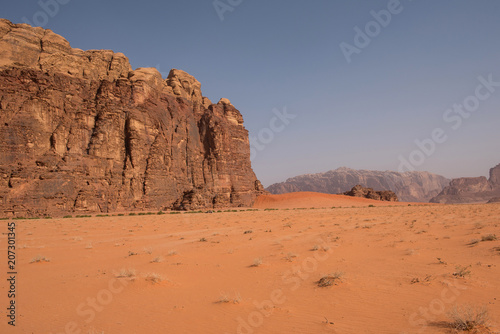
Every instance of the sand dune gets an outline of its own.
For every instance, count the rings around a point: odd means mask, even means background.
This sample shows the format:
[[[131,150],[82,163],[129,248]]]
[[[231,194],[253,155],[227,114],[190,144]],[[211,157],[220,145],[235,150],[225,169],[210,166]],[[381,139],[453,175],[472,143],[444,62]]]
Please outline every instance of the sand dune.
[[[386,202],[342,195],[338,195],[310,192],[296,192],[277,195],[263,195],[258,197],[254,205],[255,208],[265,209],[270,208],[288,209],[295,208],[306,208],[341,207],[364,206],[374,205],[375,206],[398,206],[411,204],[404,202]],[[422,203],[411,203],[415,205],[422,205]]]

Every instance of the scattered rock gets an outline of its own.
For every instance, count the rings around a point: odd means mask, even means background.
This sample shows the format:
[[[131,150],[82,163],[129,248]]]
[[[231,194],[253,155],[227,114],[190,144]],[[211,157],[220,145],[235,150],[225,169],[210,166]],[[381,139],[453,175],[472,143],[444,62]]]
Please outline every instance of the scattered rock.
[[[360,185],[357,185],[349,191],[344,193],[343,195],[355,197],[359,197],[376,200],[383,201],[398,202],[397,196],[394,192],[385,190],[386,191],[376,191],[371,188],[365,188]]]

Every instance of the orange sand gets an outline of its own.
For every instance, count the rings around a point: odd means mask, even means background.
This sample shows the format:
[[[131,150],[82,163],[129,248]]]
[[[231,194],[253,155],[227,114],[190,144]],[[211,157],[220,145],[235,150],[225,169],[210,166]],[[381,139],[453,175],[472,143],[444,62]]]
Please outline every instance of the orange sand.
[[[404,202],[385,202],[362,198],[338,195],[310,192],[297,192],[293,193],[290,193],[278,195],[265,195],[258,197],[253,207],[262,209],[271,208],[278,208],[282,209],[287,208],[312,208],[341,207],[364,206],[374,205],[375,206],[383,206],[406,205],[411,204]],[[434,205],[427,203],[412,203],[414,205]]]
[[[207,214],[193,214],[17,221],[18,312],[16,329],[7,326],[7,318],[3,316],[0,325],[0,333],[329,333],[447,333],[448,312],[454,304],[486,305],[490,311],[490,329],[500,331],[500,241],[483,241],[469,246],[470,241],[495,232],[500,238],[500,205],[413,206],[367,207],[367,201],[340,196],[291,194],[289,201],[281,200],[274,202],[279,207],[310,207],[314,204],[330,208],[324,209],[231,212]],[[338,271],[344,273],[336,285],[321,288],[315,283],[323,276]],[[6,266],[7,222],[1,222],[2,234],[0,242],[4,275]],[[4,315],[7,305],[7,281],[2,278],[0,302]],[[453,276],[457,266],[469,266],[470,275],[459,279]],[[135,269],[135,278],[117,278],[122,269]],[[275,197],[259,198],[256,207],[267,207]],[[49,262],[29,263],[38,255],[48,258]],[[153,282],[155,272],[163,281]]]

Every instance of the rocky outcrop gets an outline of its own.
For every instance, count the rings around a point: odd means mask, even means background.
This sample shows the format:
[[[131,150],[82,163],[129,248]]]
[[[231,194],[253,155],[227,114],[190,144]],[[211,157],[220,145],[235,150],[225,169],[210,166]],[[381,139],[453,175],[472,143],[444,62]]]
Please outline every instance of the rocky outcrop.
[[[264,191],[251,168],[248,134],[239,111],[226,98],[215,104],[201,94],[201,84],[192,76],[180,70],[172,70],[165,80],[156,69],[144,68],[132,70],[128,60],[123,54],[102,50],[83,51],[71,48],[66,40],[50,31],[0,20],[0,216],[17,215],[41,215],[71,212],[110,212],[120,210],[147,210],[188,209],[251,205],[256,196]]]
[[[343,193],[350,190],[356,185],[360,185],[375,189],[386,189],[394,192],[401,201],[410,202],[427,202],[433,197],[440,193],[444,187],[449,184],[449,180],[444,177],[434,174],[426,172],[412,172],[400,173],[389,171],[379,171],[355,170],[343,167],[324,173],[303,175],[291,178],[281,183],[273,184],[266,189],[273,194],[281,194],[290,192],[307,191],[326,193],[333,194]]]
[[[500,164],[490,170],[490,176],[488,180],[485,176],[477,177],[469,177],[453,179],[448,187],[444,188],[442,192],[437,196],[431,199],[431,202],[436,203],[446,203],[450,204],[457,203],[479,203],[494,202],[496,198],[500,197]]]
[[[365,188],[360,185],[357,185],[350,190],[350,191],[343,193],[343,195],[355,197],[358,197],[370,199],[382,201],[398,202],[397,196],[394,192],[385,190],[383,191],[376,191],[371,188]]]

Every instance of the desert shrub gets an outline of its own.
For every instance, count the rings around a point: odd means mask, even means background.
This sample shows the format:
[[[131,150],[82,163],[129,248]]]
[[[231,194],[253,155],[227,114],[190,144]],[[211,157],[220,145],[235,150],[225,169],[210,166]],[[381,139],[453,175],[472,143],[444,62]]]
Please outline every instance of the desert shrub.
[[[33,258],[30,262],[31,263],[48,262],[50,262],[50,259],[46,258],[45,256],[37,255],[37,256]]]
[[[474,307],[470,305],[459,306],[455,305],[448,314],[451,320],[450,324],[453,329],[461,331],[474,331],[480,328],[484,328],[487,324],[489,317],[488,309],[484,306],[478,307]]]
[[[482,235],[481,241],[493,241],[497,240],[497,239],[496,235],[492,234],[487,235],[483,236]]]
[[[257,267],[261,265],[263,263],[262,258],[258,257],[260,258],[255,258],[252,265],[250,266],[253,267]]]
[[[160,256],[158,256],[151,260],[151,263],[158,263],[163,262],[163,258]]]
[[[318,286],[321,287],[327,287],[336,284],[336,281],[340,280],[343,275],[343,272],[338,271],[331,274],[323,276],[317,283]]]
[[[230,297],[229,294],[220,292],[222,293],[221,294],[219,300],[215,303],[228,303],[233,302],[231,303],[237,304],[241,301],[241,297],[239,293],[236,293],[235,297],[233,298]]]
[[[132,278],[136,276],[136,270],[134,269],[121,269],[117,275],[115,276],[118,278]]]
[[[469,267],[471,266],[456,266],[456,272],[452,274],[455,276],[459,277],[463,277],[468,276],[471,274],[471,270],[469,270]]]
[[[146,280],[151,282],[155,284],[158,283],[159,283],[164,280],[162,276],[160,274],[154,273],[150,273],[146,275]]]
[[[470,245],[471,246],[479,244],[480,240],[478,239],[473,239],[466,245]]]

